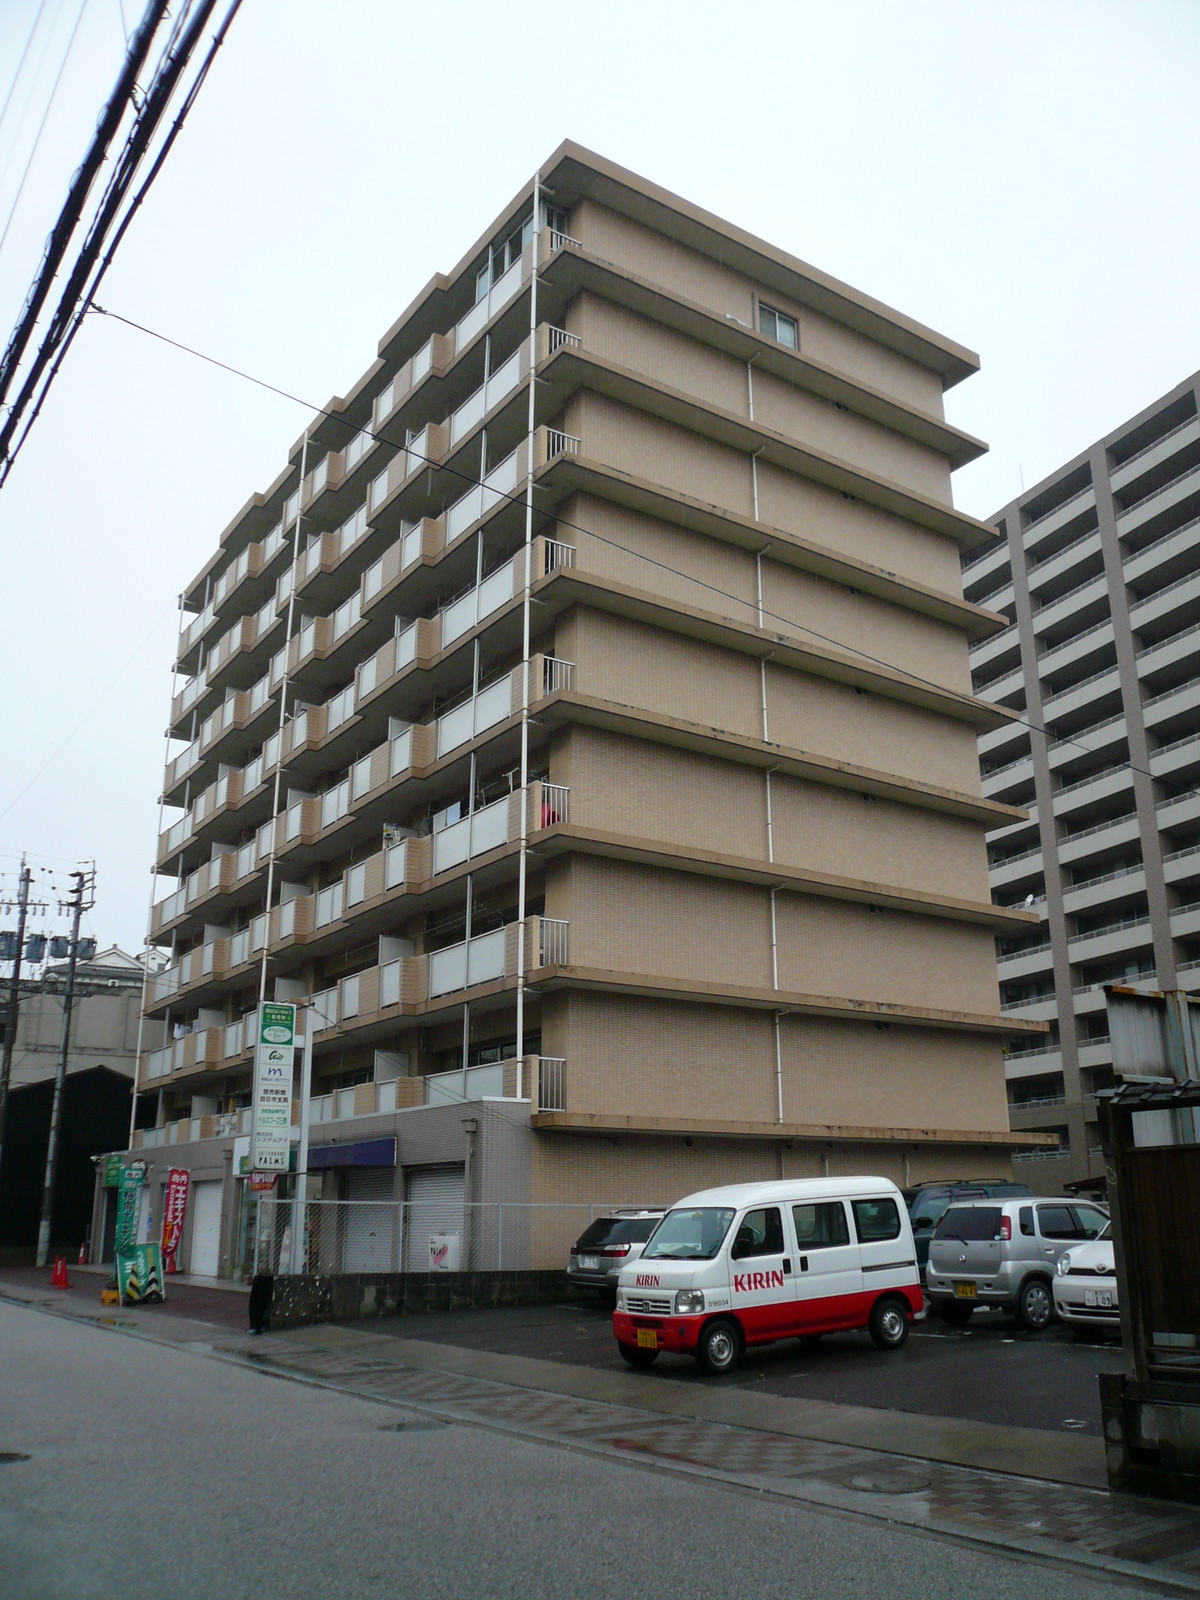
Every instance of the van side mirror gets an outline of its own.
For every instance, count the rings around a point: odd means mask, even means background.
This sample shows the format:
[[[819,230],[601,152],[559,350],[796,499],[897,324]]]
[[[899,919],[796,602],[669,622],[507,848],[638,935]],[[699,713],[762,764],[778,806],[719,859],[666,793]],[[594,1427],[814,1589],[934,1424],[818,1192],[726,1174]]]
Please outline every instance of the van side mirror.
[[[912,1226],[914,1230],[931,1230],[934,1226],[932,1218],[925,1216],[921,1216],[913,1219]]]

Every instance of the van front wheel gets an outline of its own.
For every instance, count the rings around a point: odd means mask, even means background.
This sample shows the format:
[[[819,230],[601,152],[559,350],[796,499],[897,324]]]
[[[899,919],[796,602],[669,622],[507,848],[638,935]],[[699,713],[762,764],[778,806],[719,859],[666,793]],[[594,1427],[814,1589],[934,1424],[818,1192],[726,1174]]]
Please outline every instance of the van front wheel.
[[[719,1320],[709,1323],[701,1332],[695,1352],[695,1359],[703,1371],[711,1375],[720,1376],[732,1371],[741,1359],[742,1351],[742,1341],[740,1330],[731,1321]]]
[[[910,1321],[906,1306],[896,1299],[885,1299],[876,1303],[872,1310],[868,1326],[871,1339],[879,1350],[890,1350],[899,1349],[906,1343],[909,1333]]]
[[[618,1342],[618,1349],[621,1356],[630,1366],[636,1369],[646,1369],[653,1365],[660,1353],[657,1349],[650,1349]]]

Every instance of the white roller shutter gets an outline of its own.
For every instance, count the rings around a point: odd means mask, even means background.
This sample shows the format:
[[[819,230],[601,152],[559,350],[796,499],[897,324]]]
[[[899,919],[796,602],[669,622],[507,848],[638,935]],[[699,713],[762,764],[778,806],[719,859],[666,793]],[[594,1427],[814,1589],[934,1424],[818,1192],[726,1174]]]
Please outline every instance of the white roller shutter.
[[[192,1214],[192,1230],[188,1265],[191,1275],[217,1277],[219,1269],[222,1181],[199,1181],[192,1185],[188,1204]]]
[[[429,1271],[429,1239],[431,1234],[462,1234],[464,1226],[464,1165],[455,1165],[412,1169],[407,1173],[406,1242],[406,1271]]]
[[[388,1272],[394,1270],[398,1242],[395,1237],[399,1224],[398,1208],[393,1204],[394,1174],[392,1169],[372,1169],[347,1170],[345,1198],[352,1203],[344,1207],[346,1218],[343,1251],[343,1272]]]

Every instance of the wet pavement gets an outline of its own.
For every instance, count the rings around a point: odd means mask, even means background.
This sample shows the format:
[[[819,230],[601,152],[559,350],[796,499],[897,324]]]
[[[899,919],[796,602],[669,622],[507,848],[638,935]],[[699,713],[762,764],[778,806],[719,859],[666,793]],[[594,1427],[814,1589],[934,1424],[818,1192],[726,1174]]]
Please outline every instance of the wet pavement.
[[[573,1307],[532,1309],[508,1320],[506,1339],[541,1329],[539,1354],[484,1350],[480,1313],[471,1314],[475,1347],[415,1335],[427,1318],[396,1319],[404,1337],[377,1323],[302,1328],[255,1338],[183,1313],[183,1292],[171,1305],[108,1316],[73,1292],[52,1300],[40,1282],[29,1288],[0,1273],[0,1296],[96,1326],[98,1332],[183,1345],[193,1353],[395,1406],[399,1427],[450,1421],[627,1463],[631,1468],[678,1474],[989,1547],[1088,1575],[1137,1581],[1165,1593],[1200,1594],[1200,1509],[1110,1494],[1105,1488],[1102,1441],[1073,1432],[910,1412],[888,1408],[775,1392],[766,1385],[800,1382],[795,1354],[775,1369],[752,1360],[734,1384],[704,1380],[681,1363],[678,1378],[597,1365],[579,1357],[600,1335],[604,1322]],[[1053,1341],[1005,1344],[1013,1330],[997,1328],[955,1340],[935,1329],[918,1335],[883,1371],[895,1378],[924,1346],[950,1360],[971,1348],[977,1374],[1004,1359],[1055,1360]],[[829,1340],[831,1384],[847,1382],[836,1370],[855,1357],[865,1372],[872,1353]],[[197,1312],[208,1312],[222,1291],[195,1289]],[[1079,1356],[1110,1359],[1114,1351],[1079,1348]],[[1008,1350],[1032,1351],[1028,1357],[1005,1357]]]
[[[1101,1437],[1098,1372],[1122,1370],[1120,1347],[1102,1338],[1086,1342],[1058,1324],[1039,1334],[1028,1334],[999,1312],[975,1316],[967,1329],[952,1329],[930,1317],[915,1326],[907,1346],[900,1352],[877,1352],[866,1333],[829,1336],[813,1349],[789,1340],[748,1352],[741,1368],[721,1382],[726,1387],[853,1406],[888,1409],[997,1425],[1078,1432]],[[400,1337],[617,1372],[623,1367],[612,1336],[610,1310],[591,1298],[573,1304],[411,1315],[371,1321],[370,1329]],[[689,1358],[663,1355],[654,1367],[655,1380],[690,1386],[710,1383]]]

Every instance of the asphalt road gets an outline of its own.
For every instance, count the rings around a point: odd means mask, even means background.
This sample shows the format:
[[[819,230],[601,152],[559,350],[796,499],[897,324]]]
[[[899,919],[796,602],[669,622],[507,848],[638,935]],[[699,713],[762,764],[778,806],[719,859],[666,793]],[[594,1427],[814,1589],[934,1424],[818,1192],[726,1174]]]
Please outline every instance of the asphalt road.
[[[1016,1559],[929,1535],[461,1425],[396,1428],[411,1412],[259,1374],[190,1350],[0,1302],[4,1379],[0,1389],[0,1592],[6,1600],[302,1600],[319,1595],[345,1600],[625,1600],[652,1593],[666,1600],[725,1600],[733,1593],[755,1600],[856,1600],[885,1593],[891,1600],[944,1600],[1003,1595],[1006,1600],[1130,1600],[1147,1592],[1030,1559]]]
[[[1026,1334],[1008,1316],[977,1312],[967,1329],[951,1329],[931,1318],[916,1326],[903,1351],[877,1352],[865,1333],[828,1336],[814,1350],[802,1350],[794,1340],[750,1351],[737,1373],[723,1380],[706,1379],[690,1359],[665,1355],[654,1365],[654,1378],[681,1384],[714,1383],[786,1396],[1009,1425],[1100,1435],[1098,1372],[1121,1370],[1120,1347],[1104,1340],[1082,1341],[1059,1324],[1037,1335]],[[408,1338],[612,1370],[624,1368],[612,1338],[609,1309],[588,1298],[576,1304],[406,1316],[370,1322],[370,1329]]]

